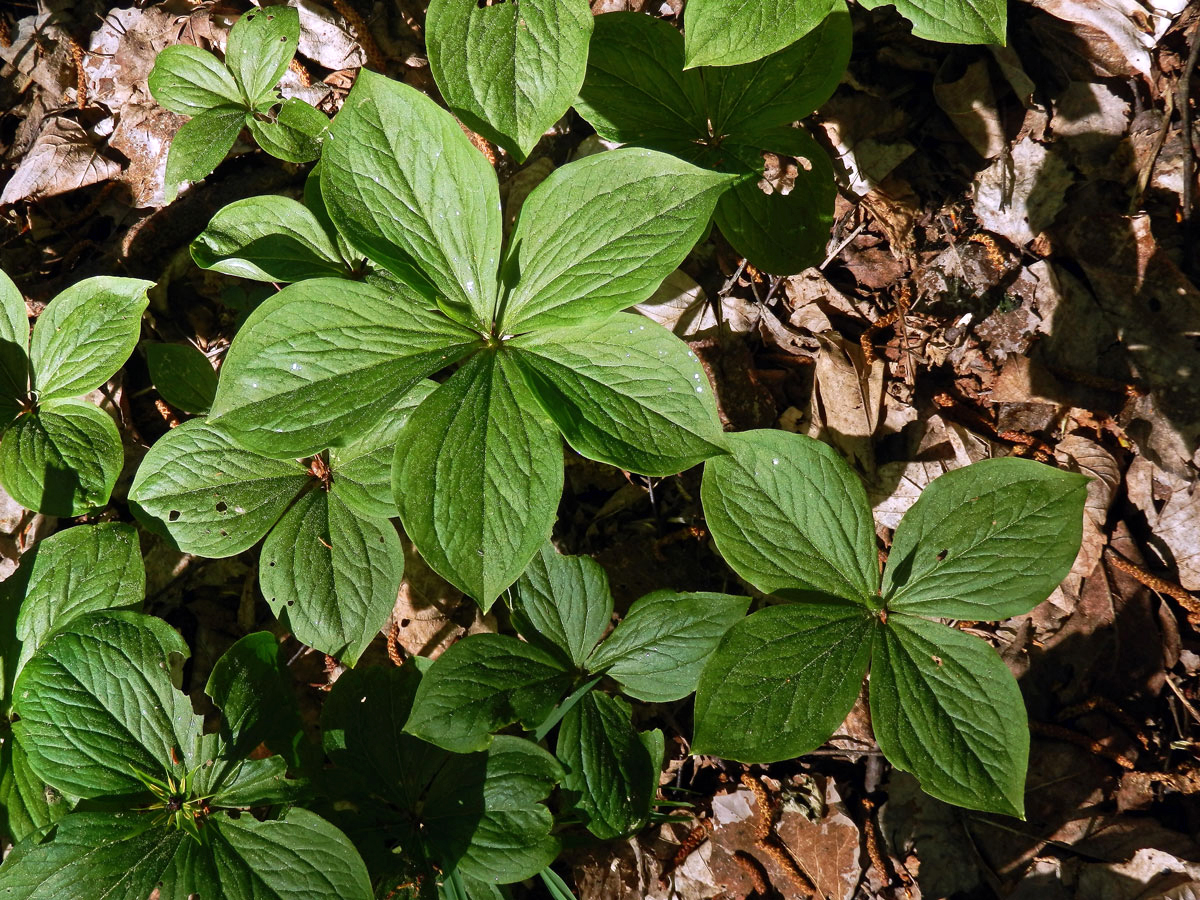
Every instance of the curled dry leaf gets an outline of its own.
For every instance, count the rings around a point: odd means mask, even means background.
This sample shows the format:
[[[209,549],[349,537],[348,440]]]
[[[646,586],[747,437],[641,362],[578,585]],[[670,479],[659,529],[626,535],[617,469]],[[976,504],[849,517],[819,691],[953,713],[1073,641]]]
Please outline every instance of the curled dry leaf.
[[[34,200],[65,193],[118,176],[121,172],[120,164],[104,156],[87,132],[76,122],[65,118],[56,117],[48,119],[32,148],[27,153],[0,196],[0,206],[24,200]]]

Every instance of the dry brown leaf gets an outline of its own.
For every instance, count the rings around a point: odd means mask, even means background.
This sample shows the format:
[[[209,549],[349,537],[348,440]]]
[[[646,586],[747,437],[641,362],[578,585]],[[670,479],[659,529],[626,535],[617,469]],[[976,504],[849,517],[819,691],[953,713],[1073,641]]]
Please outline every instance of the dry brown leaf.
[[[810,404],[813,418],[809,427],[811,436],[827,439],[863,473],[874,471],[874,455],[873,438],[880,420],[885,366],[882,360],[867,363],[857,342],[847,341],[834,331],[816,336],[822,348],[816,363],[812,398]]]
[[[1071,571],[1081,577],[1089,577],[1101,559],[1107,540],[1106,520],[1114,495],[1121,482],[1121,471],[1116,459],[1100,445],[1085,437],[1077,435],[1069,435],[1057,445],[1056,454],[1061,464],[1090,477],[1084,512],[1084,528],[1082,545]]]
[[[936,102],[947,115],[956,129],[982,158],[991,159],[999,155],[1006,145],[1006,138],[998,110],[988,65],[986,59],[980,59],[967,66],[961,76],[951,82],[943,80],[944,67],[935,80],[933,91]]]
[[[975,186],[974,211],[983,229],[1006,238],[1017,246],[1025,245],[1050,226],[1065,203],[1065,193],[1074,180],[1066,164],[1056,154],[1028,137],[1015,144],[1010,154],[1003,154],[978,176]]]
[[[48,119],[32,148],[28,152],[0,195],[0,206],[24,200],[33,200],[65,193],[118,176],[121,172],[120,164],[105,157],[95,145],[92,139],[77,122],[66,118],[54,117]]]

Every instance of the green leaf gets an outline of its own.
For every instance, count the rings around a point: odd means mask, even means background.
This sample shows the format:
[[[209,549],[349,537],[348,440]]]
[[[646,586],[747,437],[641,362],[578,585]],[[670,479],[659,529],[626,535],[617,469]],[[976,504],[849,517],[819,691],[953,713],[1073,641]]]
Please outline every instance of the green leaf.
[[[344,276],[348,273],[337,248],[316,215],[302,204],[288,197],[265,195],[237,201],[222,208],[191,245],[191,255],[199,267],[227,274],[262,281],[291,283],[312,278]]]
[[[238,808],[245,808],[295,802],[300,795],[301,781],[286,779],[288,764],[284,757],[276,755],[261,759],[232,759],[224,758],[217,760],[214,769],[210,770],[210,785],[204,788],[205,795],[212,793],[211,805]],[[298,728],[302,727],[297,716],[295,721]]]
[[[226,67],[211,53],[189,44],[173,44],[162,49],[157,55],[148,79],[148,84],[152,95],[159,104],[172,112],[192,116],[214,107],[241,104],[243,100],[237,84]]]
[[[758,142],[773,130],[805,118],[831,97],[846,71],[851,52],[852,28],[848,9],[836,3],[831,13],[802,39],[779,52],[745,65],[704,69],[701,73],[714,133],[768,149],[779,149]]]
[[[329,460],[340,498],[352,511],[361,516],[380,518],[395,518],[398,513],[391,485],[392,462],[398,437],[412,413],[437,387],[437,382],[422,380],[404,394],[392,409],[379,418],[372,429],[347,447],[330,449]]]
[[[1007,0],[859,0],[862,6],[869,9],[891,4],[906,18],[913,22],[913,36],[948,43],[971,44],[986,43],[1004,45],[1006,40]]]
[[[677,29],[662,19],[636,12],[615,12],[597,16],[590,45],[586,78],[574,107],[604,139],[647,146],[668,152],[685,151],[689,144],[709,138],[704,79],[696,72],[684,72],[683,37]]]
[[[558,658],[535,646],[504,635],[480,634],[467,637],[448,648],[422,677],[405,730],[446,750],[462,753],[485,749],[491,742],[492,733],[510,724],[520,723],[528,730],[535,728],[551,711],[571,686],[571,674]]]
[[[335,684],[321,714],[326,749],[340,780],[341,795],[355,803],[352,822],[362,829],[361,840],[375,842],[384,831],[390,847],[404,847],[409,865],[422,847],[442,872],[458,868],[464,876],[492,883],[510,883],[531,877],[557,857],[561,844],[551,833],[554,817],[541,803],[564,774],[554,758],[531,742],[505,736],[496,737],[488,751],[464,755],[452,754],[402,732],[420,676],[412,662],[401,668],[362,668],[346,672]],[[385,851],[392,868],[399,868],[401,856]]]
[[[49,787],[30,768],[25,748],[5,725],[0,731],[0,834],[15,844],[64,816],[68,810],[68,804],[61,794]]]
[[[705,232],[718,198],[732,184],[733,177],[702,169],[656,151],[626,148],[586,157],[555,170],[525,201],[506,256],[505,268],[515,282],[505,302],[502,327],[509,333],[603,319],[648,298],[668,274],[675,270]]]
[[[299,498],[267,536],[260,559],[260,582],[264,597],[278,617],[286,611],[288,622],[297,639],[352,666],[384,625],[395,604],[404,568],[403,548],[392,524],[386,519],[360,518],[342,502],[336,480],[329,492],[315,488]]]
[[[246,110],[239,106],[219,106],[200,113],[182,125],[173,138],[169,150],[164,183],[164,197],[168,203],[174,201],[182,185],[199,181],[211,174],[230,152],[246,121]]]
[[[317,159],[320,154],[321,140],[330,127],[330,122],[326,115],[301,99],[293,97],[284,100],[278,112],[273,119],[262,119],[255,115],[248,118],[247,123],[253,136],[261,148],[276,158],[293,163],[304,163]]]
[[[119,523],[101,523],[70,528],[42,540],[22,558],[20,579],[24,582],[24,594],[16,624],[16,636],[23,642],[17,672],[47,638],[80,614],[107,609],[140,609],[145,593],[145,573],[137,533],[132,526]]]
[[[549,420],[541,413],[525,382],[505,352],[487,351],[472,358],[414,411],[397,444],[392,486],[405,530],[432,569],[486,607],[515,580],[549,536],[563,487],[562,442]]]
[[[562,721],[557,739],[556,754],[567,770],[562,788],[577,795],[575,805],[585,813],[587,827],[597,837],[605,840],[629,834],[641,828],[648,820],[653,794],[651,787],[655,780],[651,757],[632,724],[632,711],[626,701],[593,691],[571,710]]]
[[[150,378],[155,387],[166,402],[185,412],[204,415],[210,408],[217,389],[218,377],[207,356],[192,344],[171,344],[155,342],[146,344],[145,349]]]
[[[279,458],[308,456],[364,435],[421,378],[453,363],[467,351],[476,335],[439,314],[425,309],[408,293],[389,294],[364,284],[343,279],[312,279],[288,286],[258,307],[243,325],[226,356],[210,420],[225,429],[242,447]]]
[[[835,450],[813,439],[781,431],[757,430],[727,436],[730,454],[714,458],[706,465],[702,485],[702,501],[708,527],[723,558],[742,578],[766,594],[786,589],[828,593],[860,603],[873,603],[878,584],[874,527],[871,510],[860,480]]]
[[[696,692],[694,753],[715,755],[748,763],[766,763],[800,756],[823,744],[848,715],[859,693],[871,654],[875,619],[861,607],[831,596],[821,600],[767,607],[738,622],[726,634],[705,667]]]
[[[431,0],[426,17],[427,44],[430,67],[447,104],[470,127],[509,150],[521,162],[540,138],[567,110],[583,82],[593,19],[588,0],[525,0],[482,7],[474,0]]]
[[[884,577],[884,597],[890,610],[932,617],[997,620],[1025,613],[1045,599],[1068,573],[1080,549],[1088,478],[1029,460],[1006,458],[982,461],[944,474],[928,486],[897,527]]]
[[[642,474],[657,476],[674,474],[723,451],[724,437],[711,387],[695,355],[667,329],[639,315],[624,312],[602,323],[535,331],[510,342],[516,360],[537,399],[574,449],[584,456]]]
[[[27,393],[29,384],[29,364],[27,354],[29,338],[29,327],[25,302],[20,292],[8,276],[0,269],[0,406],[13,409]],[[6,419],[0,425],[8,424]]]
[[[832,12],[845,6],[840,0],[691,0],[685,11],[684,27],[687,67],[708,66],[730,66],[754,61],[784,48],[804,37]]]
[[[590,557],[560,555],[548,541],[534,557],[514,587],[513,622],[527,640],[561,651],[574,667],[581,667],[609,625],[613,609],[613,601],[605,570]]]
[[[873,729],[881,750],[893,765],[916,776],[927,793],[942,800],[969,808],[1024,817],[1023,799],[1029,746],[1027,717],[1018,684],[993,648],[981,640],[935,622],[896,613],[882,627],[871,667],[870,702]]]
[[[715,593],[678,593],[668,590],[659,590],[646,595],[635,602],[617,628],[596,650],[587,663],[589,671],[605,673],[616,681],[628,696],[648,702],[669,702],[681,699],[695,690],[703,667],[727,631],[744,617],[750,602],[749,598]]]
[[[231,556],[250,548],[267,533],[311,478],[305,467],[293,460],[274,460],[236,447],[225,433],[199,420],[191,420],[172,430],[152,446],[138,469],[129,493],[132,508],[150,527],[171,538],[182,551],[209,557]]]
[[[281,5],[251,10],[241,16],[230,31],[226,48],[226,64],[232,73],[248,105],[256,107],[273,94],[273,89],[283,76],[297,49],[300,32],[299,12],[294,8]]]
[[[785,128],[764,139],[764,148],[798,159],[795,181],[787,194],[777,192],[765,193],[756,178],[745,179],[723,195],[715,210],[715,222],[734,249],[762,271],[782,275],[794,274],[819,263],[824,257],[832,226],[836,187],[832,164],[827,154],[807,132],[801,129]]]
[[[111,417],[93,405],[80,400],[55,400],[44,404],[34,412],[20,416],[4,433],[0,448],[0,481],[11,497],[24,507],[49,515],[74,517],[107,503],[123,464],[123,451],[119,433]]]
[[[127,360],[138,340],[141,315],[148,305],[147,291],[154,283],[139,279],[107,277],[95,277],[76,283],[55,297],[40,316],[33,330],[30,354],[34,385],[40,401],[73,397],[89,392],[109,380]]]
[[[44,644],[26,664],[14,689],[15,733],[26,749],[32,770],[62,793],[85,798],[141,792],[145,789],[134,768],[158,777],[170,774],[179,779],[187,770],[201,735],[203,720],[193,713],[188,697],[173,686],[166,666],[172,654],[189,655],[183,639],[162,620],[133,613],[107,612],[82,615]]]
[[[238,640],[216,661],[204,690],[222,714],[222,736],[228,745],[228,756],[245,757],[262,742],[282,752],[290,747],[301,726],[290,679],[278,640],[268,632],[254,632]]]
[[[497,182],[490,164],[470,142],[452,116],[419,91],[366,70],[359,77],[334,122],[325,144],[322,189],[329,213],[339,230],[377,262],[406,281],[416,267],[429,279],[446,302],[489,332],[496,298],[496,275],[501,245],[501,215]]]

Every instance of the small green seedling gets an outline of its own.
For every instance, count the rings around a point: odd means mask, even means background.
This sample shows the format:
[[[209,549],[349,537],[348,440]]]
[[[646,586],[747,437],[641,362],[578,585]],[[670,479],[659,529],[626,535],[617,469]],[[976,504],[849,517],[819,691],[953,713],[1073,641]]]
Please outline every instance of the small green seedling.
[[[321,139],[330,122],[323,114],[298,98],[281,99],[276,87],[294,57],[300,34],[298,10],[285,6],[272,6],[246,12],[230,30],[223,62],[214,55],[189,44],[173,44],[159,53],[149,77],[149,88],[156,101],[171,112],[192,117],[177,132],[170,147],[166,169],[165,200],[174,200],[182,184],[203,180],[227,156],[243,127],[248,127],[259,146],[272,155],[289,162],[306,162],[318,158]]]
[[[145,590],[145,573],[136,532],[129,525],[114,523],[69,528],[35,544],[21,559],[17,571],[0,585],[0,756],[0,836],[12,841],[21,841],[65,815],[69,806],[62,796],[32,771],[24,743],[11,731],[10,718],[14,682],[37,649],[82,614],[104,610],[141,608]]]
[[[498,634],[468,636],[445,651],[424,675],[405,730],[446,749],[464,753],[488,748],[496,731],[515,722],[543,737],[558,723],[557,756],[566,769],[565,789],[573,794],[591,832],[604,839],[632,833],[646,824],[655,795],[662,756],[662,733],[636,731],[628,701],[597,686],[607,676],[624,696],[664,704],[692,694],[703,666],[725,632],[746,614],[750,598],[708,593],[682,594],[663,589],[636,600],[611,636],[600,642],[611,621],[613,602],[604,570],[589,557],[561,556],[546,543],[511,592],[513,622],[529,642]]]
[[[715,222],[736,251],[761,270],[781,275],[795,273],[822,260],[831,225],[836,190],[832,165],[826,153],[803,127],[791,127],[826,102],[838,85],[849,59],[851,39],[850,16],[841,4],[799,42],[759,62],[726,68],[684,69],[684,39],[674,27],[659,18],[629,11],[597,16],[585,79],[575,108],[606,139],[660,150],[713,170],[740,175],[740,182],[722,197],[715,210]],[[764,151],[796,159],[793,184],[766,194],[759,184],[764,175]]]
[[[567,112],[583,80],[593,19],[588,0],[528,0],[484,5],[476,0],[431,0],[426,17],[426,40],[431,71],[449,107],[470,127],[512,153],[521,163],[548,128]]]
[[[684,15],[687,67],[706,66],[733,66],[755,61],[789,46],[809,33],[831,12],[845,9],[844,0],[689,0]],[[891,5],[912,22],[914,35],[936,41],[973,44],[1005,42],[1007,0],[859,0],[860,5],[868,9]]]
[[[365,899],[373,897],[364,863],[344,833],[310,811],[293,806],[298,784],[285,778],[286,764],[282,757],[250,758],[254,737],[268,733],[263,719],[281,715],[258,691],[248,691],[225,670],[245,671],[243,656],[261,660],[260,644],[267,641],[276,652],[274,678],[285,677],[273,637],[262,632],[242,640],[216,666],[207,691],[225,720],[221,733],[203,733],[203,720],[170,677],[172,661],[188,656],[187,644],[164,621],[137,613],[112,611],[79,615],[42,644],[25,665],[14,688],[15,735],[25,749],[29,770],[63,795],[89,802],[86,810],[74,811],[19,845],[0,868],[4,896],[24,900],[86,900],[97,896],[148,897],[156,890],[163,896]],[[260,677],[266,674],[258,665],[250,667]]]
[[[30,335],[25,303],[13,282],[0,271],[0,485],[25,508],[52,515],[77,516],[107,503],[123,464],[122,444],[116,425],[108,414],[78,397],[103,385],[119,370],[137,344],[141,315],[148,305],[147,292],[153,282],[128,278],[98,277],[86,279],[64,290],[45,307]]]
[[[271,457],[301,457],[350,442],[385,422],[397,402],[418,379],[462,363],[413,413],[397,442],[392,484],[404,529],[432,568],[487,607],[516,578],[549,536],[563,487],[562,435],[582,455],[646,475],[671,475],[722,451],[723,434],[707,380],[692,351],[670,332],[642,317],[620,311],[647,298],[701,238],[717,200],[733,179],[646,149],[625,149],[586,158],[558,169],[528,197],[503,255],[499,191],[494,171],[451,116],[418,91],[364,70],[332,126],[321,165],[320,188],[328,214],[345,240],[399,280],[385,289],[344,279],[320,278],[293,283],[257,308],[237,335],[225,360],[210,420],[243,447]]]
[[[334,767],[327,773],[327,793],[334,802],[330,817],[355,841],[369,869],[378,896],[406,889],[411,897],[432,897],[437,881],[466,887],[458,896],[496,897],[494,886],[517,882],[537,875],[558,856],[562,844],[553,832],[554,816],[542,802],[564,777],[556,759],[531,741],[505,736],[496,738],[485,751],[457,755],[403,732],[427,660],[410,660],[402,667],[370,667],[347,671],[335,682],[322,713],[325,750]]]
[[[152,529],[171,538],[181,550],[209,557],[228,557],[246,550],[265,537],[258,566],[262,593],[276,615],[285,616],[297,639],[352,666],[383,626],[393,607],[403,573],[403,547],[389,518],[396,515],[390,484],[391,460],[396,437],[414,407],[437,386],[422,381],[380,420],[378,427],[348,446],[321,452],[302,460],[279,460],[240,448],[219,428],[196,419],[182,424],[155,443],[140,466],[128,495],[135,513]]]
[[[753,431],[730,436],[730,454],[707,463],[701,492],[707,523],[721,555],[747,583],[786,602],[757,611],[728,632],[702,674],[697,693],[694,751],[747,762],[768,762],[802,755],[823,743],[850,713],[869,667],[871,719],[879,746],[891,764],[916,776],[927,793],[960,806],[1022,817],[1029,734],[1024,706],[1015,680],[991,645],[935,619],[996,620],[1025,613],[1047,597],[1071,568],[1080,547],[1087,478],[1028,460],[1009,458],[983,461],[942,475],[927,488],[896,528],[881,586],[872,513],[860,480],[834,450],[810,438],[778,431]]]

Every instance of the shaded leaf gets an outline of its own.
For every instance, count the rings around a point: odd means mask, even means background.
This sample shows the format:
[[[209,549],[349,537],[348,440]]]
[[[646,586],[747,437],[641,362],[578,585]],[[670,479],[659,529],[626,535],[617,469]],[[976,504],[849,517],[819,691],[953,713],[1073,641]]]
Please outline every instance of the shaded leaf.
[[[192,344],[170,344],[154,342],[146,345],[145,349],[151,381],[165,401],[180,410],[194,414],[204,414],[210,409],[217,387],[218,377],[207,356]]]
[[[687,66],[729,66],[753,61],[787,47],[811,31],[832,11],[842,7],[842,0],[809,0],[799,3],[794,0],[691,0],[685,11],[684,28]]]
[[[614,603],[604,569],[590,557],[560,555],[548,541],[534,557],[514,587],[512,604],[514,624],[527,640],[561,651],[574,666],[581,667],[610,623]]]

